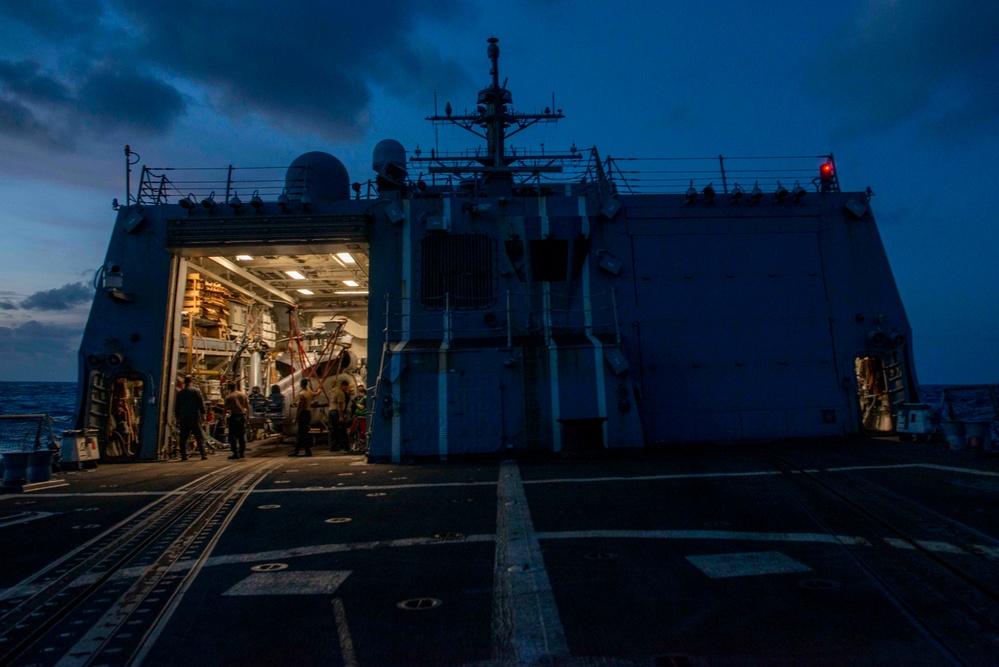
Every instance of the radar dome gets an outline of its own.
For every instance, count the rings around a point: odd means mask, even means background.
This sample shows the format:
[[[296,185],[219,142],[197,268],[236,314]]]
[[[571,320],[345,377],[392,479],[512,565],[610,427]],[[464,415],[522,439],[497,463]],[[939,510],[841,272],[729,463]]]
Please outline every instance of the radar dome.
[[[285,185],[289,200],[299,200],[305,192],[315,201],[328,201],[350,199],[350,182],[347,170],[337,158],[325,152],[313,151],[302,155],[295,159],[287,170]]]
[[[393,139],[386,139],[379,142],[375,147],[373,153],[372,167],[379,177],[397,185],[403,185],[407,176],[406,165],[406,151],[401,143]]]

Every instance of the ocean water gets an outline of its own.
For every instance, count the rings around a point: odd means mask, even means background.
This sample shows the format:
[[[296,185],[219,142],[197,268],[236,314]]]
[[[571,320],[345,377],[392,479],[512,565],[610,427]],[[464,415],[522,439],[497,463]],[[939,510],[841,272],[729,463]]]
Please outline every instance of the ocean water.
[[[16,382],[0,381],[0,415],[27,414],[45,413],[52,417],[52,437],[59,439],[63,431],[72,429],[74,424],[77,382]],[[37,428],[37,421],[11,420],[0,420],[0,450],[32,448]]]

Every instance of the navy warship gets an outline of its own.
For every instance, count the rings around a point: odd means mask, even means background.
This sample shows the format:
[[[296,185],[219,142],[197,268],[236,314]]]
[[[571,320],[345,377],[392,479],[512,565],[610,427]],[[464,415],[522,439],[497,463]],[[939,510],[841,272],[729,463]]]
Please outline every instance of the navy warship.
[[[512,145],[514,134],[565,117],[554,105],[531,113],[518,111],[500,71],[498,39],[489,39],[490,80],[470,110],[443,109],[426,120],[479,135],[485,145],[462,153],[407,148],[390,138],[374,146],[371,180],[353,183],[341,161],[326,152],[306,152],[286,168],[163,169],[144,166],[133,193],[130,171],[140,158],[126,146],[127,179],[80,349],[77,429],[94,433],[104,460],[161,460],[170,456],[172,403],[179,378],[192,374],[211,405],[220,401],[230,380],[257,398],[280,393],[283,400],[250,415],[254,436],[290,426],[298,381],[307,377],[320,395],[313,419],[321,428],[333,386],[341,380],[368,388],[365,450],[370,460],[395,462],[509,452],[570,454],[711,442],[740,443],[895,432],[899,406],[918,400],[911,331],[872,212],[870,191],[844,191],[833,154],[798,157],[644,161],[604,157],[596,147],[555,152]]]

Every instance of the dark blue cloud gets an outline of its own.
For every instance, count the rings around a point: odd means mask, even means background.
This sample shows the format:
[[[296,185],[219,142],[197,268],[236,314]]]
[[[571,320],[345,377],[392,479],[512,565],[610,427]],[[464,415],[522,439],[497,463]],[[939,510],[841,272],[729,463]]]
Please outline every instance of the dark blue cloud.
[[[20,307],[29,310],[47,310],[51,311],[68,310],[80,304],[91,302],[93,295],[93,288],[86,283],[81,282],[77,283],[69,283],[61,287],[37,292],[29,296],[20,302]]]
[[[91,72],[78,92],[77,106],[88,118],[90,123],[102,129],[118,128],[144,131],[151,134],[158,134],[169,130],[175,119],[183,113],[186,105],[183,97],[175,88],[152,77],[133,71],[107,67],[99,67]]]
[[[363,4],[323,3],[286,3],[278,12],[270,0],[178,0],[168,3],[157,0],[51,0],[29,3],[0,0],[0,18],[30,28],[40,51],[60,51],[59,63],[46,72],[35,61],[0,61],[0,102],[7,103],[9,120],[0,130],[40,140],[50,135],[75,136],[77,121],[101,137],[116,129],[155,134],[166,133],[189,106],[175,84],[197,90],[221,113],[233,118],[259,117],[289,133],[312,132],[333,140],[357,138],[366,130],[373,86],[401,97],[426,96],[431,90],[446,94],[468,78],[463,68],[441,56],[433,45],[419,42],[414,24],[427,21],[458,22],[467,10],[458,0],[421,3],[411,0],[372,0]]]
[[[12,310],[17,309],[17,305],[10,301],[0,301],[0,310]]]
[[[863,18],[857,21],[849,33],[839,35],[827,48],[820,51],[819,60],[810,72],[813,85],[827,102],[844,113],[841,131],[848,135],[865,134],[913,123],[943,140],[973,137],[976,132],[992,130],[999,124],[999,96],[995,92],[995,81],[999,66],[999,5],[971,0],[954,0],[944,3],[933,0],[915,0],[899,3],[870,0]]]

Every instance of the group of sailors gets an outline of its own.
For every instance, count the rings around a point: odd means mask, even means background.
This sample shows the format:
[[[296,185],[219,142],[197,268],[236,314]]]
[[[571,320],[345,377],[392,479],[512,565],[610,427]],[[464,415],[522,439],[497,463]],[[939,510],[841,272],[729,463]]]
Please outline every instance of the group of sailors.
[[[236,382],[228,382],[228,391],[220,409],[228,417],[215,420],[211,407],[207,407],[191,376],[184,376],[183,385],[176,394],[174,415],[179,433],[178,440],[181,459],[187,461],[189,440],[193,436],[202,459],[207,458],[203,423],[210,422],[214,424],[214,437],[218,440],[227,440],[232,453],[230,459],[245,458],[247,420],[261,420],[266,433],[270,433],[270,424],[283,421],[285,414],[285,399],[278,384],[272,385],[269,395],[264,396],[259,387],[253,387],[248,395],[239,390]],[[341,380],[331,394],[325,427],[330,452],[349,451],[355,445],[363,442],[366,435],[366,388],[359,382],[356,392],[352,392],[349,381]],[[301,390],[296,400],[298,430],[293,457],[304,449],[305,455],[310,456],[313,442],[312,430],[314,423],[313,410],[318,393],[310,389],[308,378],[300,381]]]

